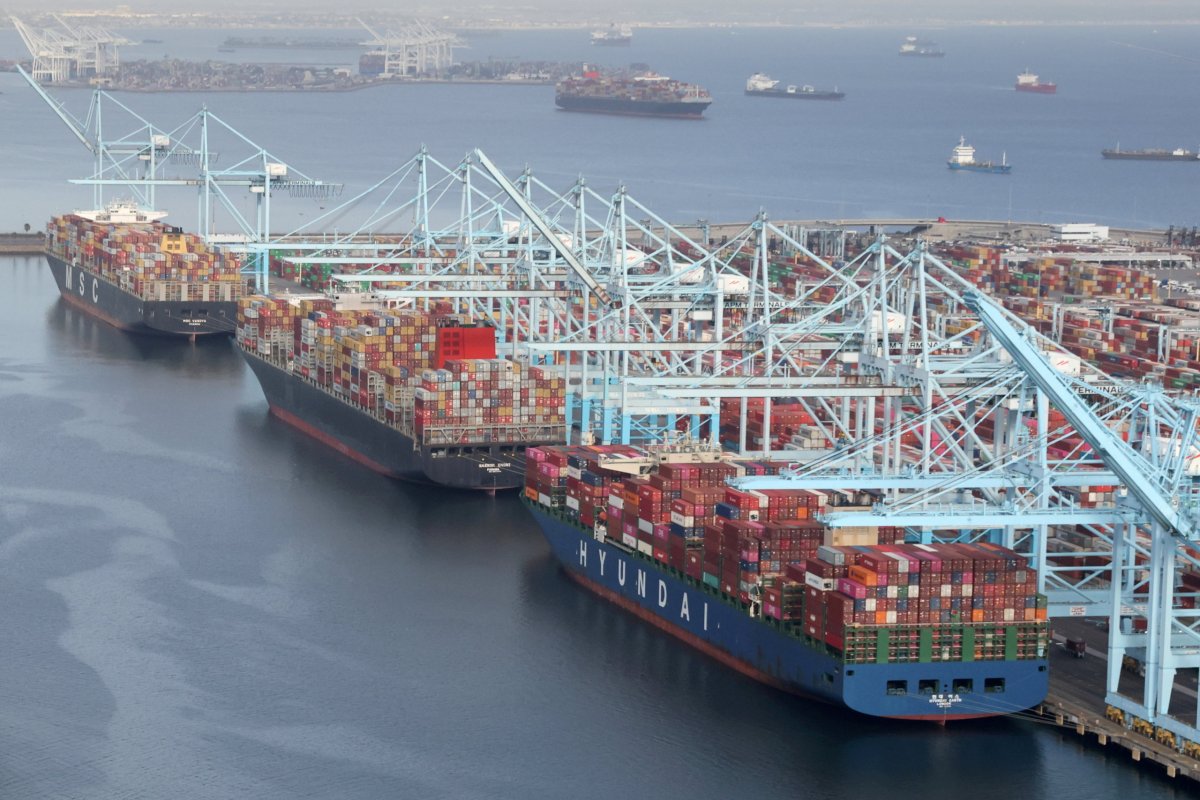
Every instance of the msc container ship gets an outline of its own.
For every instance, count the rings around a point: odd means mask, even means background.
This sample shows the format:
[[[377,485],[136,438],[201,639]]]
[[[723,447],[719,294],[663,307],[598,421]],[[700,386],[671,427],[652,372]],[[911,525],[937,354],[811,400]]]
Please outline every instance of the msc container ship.
[[[98,211],[80,212],[53,218],[47,226],[46,258],[62,297],[72,305],[123,330],[151,335],[191,337],[234,333],[238,302],[244,286],[238,257],[208,246],[198,237],[159,222],[166,213],[144,210],[123,201]]]
[[[778,689],[847,707],[862,714],[900,719],[946,721],[1015,713],[1039,704],[1048,690],[1049,633],[1045,597],[1037,594],[1034,574],[1016,552],[992,545],[915,545],[871,543],[901,537],[899,529],[829,530],[815,520],[829,498],[824,492],[742,491],[724,485],[725,478],[769,468],[764,464],[721,461],[719,456],[683,452],[647,453],[619,447],[530,448],[524,499],[563,568],[576,582],[737,671]]]
[[[452,314],[394,310],[365,298],[336,300],[315,295],[310,297],[248,297],[240,304],[237,344],[259,382],[273,415],[367,467],[392,478],[453,488],[494,491],[518,488],[522,481],[525,450],[529,445],[563,440],[564,381],[548,370],[496,357],[495,331]]]
[[[630,115],[699,118],[712,102],[710,93],[702,87],[677,81],[665,76],[649,73],[632,76],[605,76],[594,70],[585,69],[582,75],[561,80],[556,86],[555,104],[563,110]]]

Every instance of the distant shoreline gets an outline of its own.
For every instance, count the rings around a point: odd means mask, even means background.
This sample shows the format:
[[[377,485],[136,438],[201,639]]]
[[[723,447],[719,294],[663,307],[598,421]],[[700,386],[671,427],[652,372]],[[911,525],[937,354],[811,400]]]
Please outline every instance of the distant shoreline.
[[[300,93],[317,94],[350,92],[389,86],[436,84],[537,86],[553,86],[555,81],[476,79],[406,79],[391,81],[382,81],[346,86],[318,86],[306,87],[284,86],[244,87],[131,87],[115,86],[105,87],[105,91],[144,94],[167,93],[228,93],[251,94],[274,93]],[[93,86],[81,84],[53,84],[53,89],[80,90],[93,90]]]

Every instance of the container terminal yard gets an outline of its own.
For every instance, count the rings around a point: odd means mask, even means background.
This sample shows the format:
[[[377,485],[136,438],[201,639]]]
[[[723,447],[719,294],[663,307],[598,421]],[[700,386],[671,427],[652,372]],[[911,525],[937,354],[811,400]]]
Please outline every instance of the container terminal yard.
[[[236,341],[257,373],[275,413],[353,458],[379,460],[354,444],[393,427],[407,437],[396,453],[432,482],[467,488],[517,488],[565,568],[584,585],[737,670],[874,715],[946,721],[1005,713],[1046,717],[1184,777],[1200,776],[1194,673],[1199,665],[1200,407],[1200,302],[1187,289],[1196,253],[1167,233],[1114,232],[1097,225],[1057,224],[1040,237],[996,223],[990,237],[968,240],[946,222],[876,220],[850,226],[778,224],[763,213],[742,226],[677,225],[660,217],[627,192],[599,195],[582,178],[565,188],[546,185],[530,169],[512,179],[479,150],[448,166],[422,149],[369,191],[338,204],[287,238],[273,237],[267,203],[240,241],[228,244],[257,293],[240,299]],[[208,171],[187,185],[215,192],[223,179],[265,194],[327,190],[261,150],[261,173]],[[187,147],[150,127],[148,146],[204,163],[203,140]],[[438,466],[449,459],[507,480],[490,486]],[[155,157],[131,188],[156,186]],[[371,210],[351,231],[344,222],[362,204]],[[413,219],[408,229],[382,228],[377,220]],[[738,630],[761,642],[756,654]],[[1162,279],[1142,266],[1179,275]]]

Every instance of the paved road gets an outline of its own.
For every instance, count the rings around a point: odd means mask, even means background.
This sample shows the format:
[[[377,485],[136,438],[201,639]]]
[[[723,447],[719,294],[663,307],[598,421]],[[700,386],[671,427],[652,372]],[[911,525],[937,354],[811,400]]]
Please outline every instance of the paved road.
[[[1105,705],[1104,701],[1108,658],[1107,632],[1099,624],[1099,620],[1083,619],[1056,619],[1052,624],[1056,641],[1050,654],[1052,692],[1060,697],[1096,710],[1097,716],[1104,717]],[[1197,703],[1200,696],[1196,670],[1186,670],[1177,674],[1171,705],[1172,715],[1190,724],[1195,724]],[[1123,670],[1119,687],[1120,694],[1139,699],[1143,696],[1144,682],[1141,677]],[[1080,659],[1068,652],[1062,642],[1066,636],[1084,638],[1088,648],[1085,657]]]

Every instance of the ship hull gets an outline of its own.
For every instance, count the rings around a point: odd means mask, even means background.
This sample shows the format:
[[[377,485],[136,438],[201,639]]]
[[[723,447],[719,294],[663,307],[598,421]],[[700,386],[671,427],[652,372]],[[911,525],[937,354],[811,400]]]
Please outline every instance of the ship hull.
[[[1011,170],[1011,165],[1003,165],[963,164],[949,163],[948,166],[951,170],[979,172],[997,174],[1009,174]]]
[[[273,415],[306,434],[376,472],[395,479],[450,488],[492,491],[515,489],[523,482],[524,454],[511,447],[481,445],[458,448],[418,446],[409,436],[368,413],[345,402],[313,383],[239,347],[261,386]]]
[[[625,115],[686,118],[699,119],[712,102],[680,102],[631,100],[626,98],[585,96],[557,95],[555,102],[559,108],[569,111]]]
[[[751,618],[744,607],[715,590],[651,559],[596,539],[589,531],[524,498],[563,569],[579,584],[741,673],[780,690],[845,707],[866,715],[913,720],[949,721],[1013,713],[1039,704],[1048,692],[1047,660],[882,664],[847,664],[833,651],[786,632],[785,623]],[[1004,693],[954,692],[954,685],[969,681],[977,688],[989,681],[1004,680]],[[901,680],[911,689],[900,695],[894,689]]]
[[[1014,90],[1021,92],[1044,94],[1056,94],[1056,84],[1042,84],[1030,85],[1017,83]]]
[[[819,91],[809,92],[791,92],[776,90],[758,90],[746,89],[745,94],[751,96],[803,100],[842,100],[845,95],[840,92]]]
[[[1200,162],[1200,157],[1195,153],[1190,153],[1177,155],[1170,153],[1142,153],[1135,151],[1117,151],[1105,150],[1101,152],[1103,158],[1113,160],[1132,160],[1167,161]]]
[[[236,326],[237,302],[211,301],[149,301],[127,291],[111,281],[84,268],[47,253],[46,258],[62,297],[73,306],[120,329],[141,334],[171,337],[187,337],[232,334]]]

